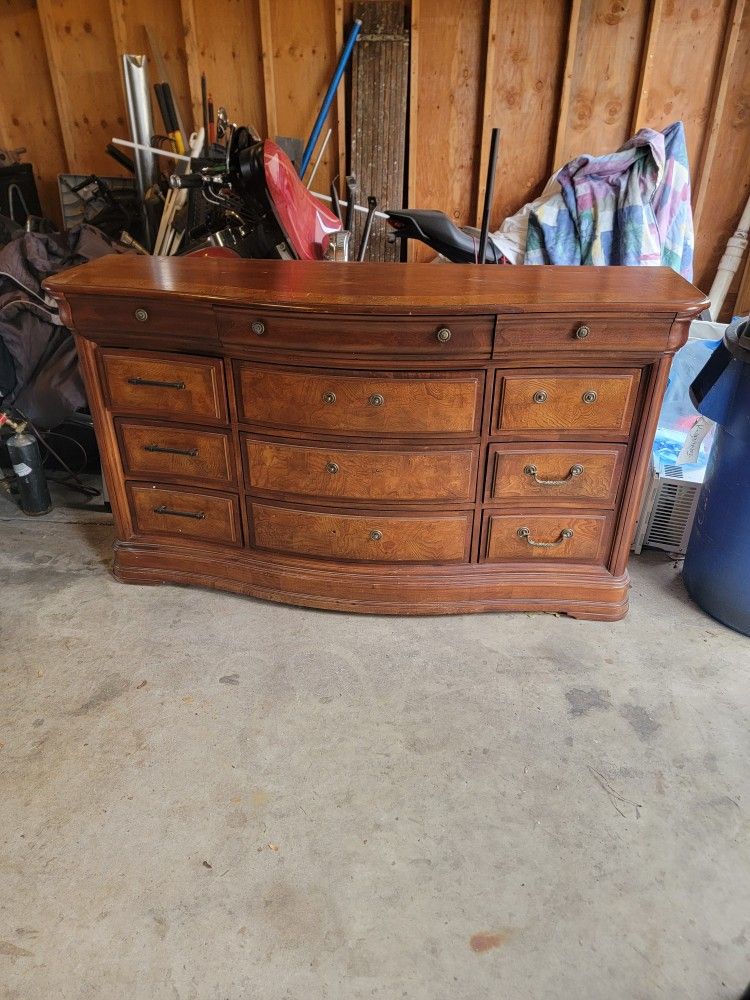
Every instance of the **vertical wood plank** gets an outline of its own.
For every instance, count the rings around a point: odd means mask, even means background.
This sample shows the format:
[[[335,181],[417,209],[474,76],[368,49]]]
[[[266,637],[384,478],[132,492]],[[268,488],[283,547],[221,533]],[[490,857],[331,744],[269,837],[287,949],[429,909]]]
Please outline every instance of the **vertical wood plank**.
[[[202,70],[199,43],[197,38],[196,19],[194,0],[180,0],[180,10],[181,14],[185,56],[185,67],[188,83],[190,103],[194,128],[201,128],[203,121],[201,83],[201,74]]]
[[[270,0],[258,0],[259,18],[263,75],[263,87],[266,119],[267,135],[273,139],[278,133],[276,106],[276,88],[274,68],[273,39]]]
[[[656,44],[662,15],[663,0],[649,0],[649,9],[648,20],[644,42],[631,126],[631,133],[634,134],[645,125],[645,115],[657,52]]]
[[[490,63],[485,90],[485,122],[500,127],[502,135],[491,220],[493,228],[528,201],[537,196],[551,172],[550,149],[555,132],[558,98],[565,55],[565,10],[557,0],[527,0],[523,7],[502,3],[498,4],[496,22],[489,28],[496,33],[498,57]],[[480,192],[478,196],[477,218],[481,217],[481,209],[487,157],[484,153],[478,165]]]
[[[484,86],[482,70],[486,53],[485,0],[423,0],[418,8],[419,20],[415,23],[413,6],[411,52],[412,70],[409,203],[411,207],[440,209],[459,225],[470,225],[474,222],[477,199],[477,181]],[[416,243],[409,249],[414,260],[430,260],[435,252]]]
[[[558,130],[555,161],[556,167],[583,153],[601,154],[617,149],[630,135],[635,91],[639,72],[639,60],[646,32],[647,12],[646,0],[582,0],[581,4],[564,133]]]
[[[259,16],[257,0],[194,0],[189,4],[182,0],[183,20],[187,16],[194,18],[190,24],[184,21],[187,58],[190,66],[190,90],[196,123],[201,123],[200,76],[202,71],[206,72],[208,88],[216,109],[222,105],[226,107],[229,121],[256,127],[261,134],[266,134],[266,120],[263,93],[263,78]]]
[[[486,187],[486,174],[485,165],[489,155],[494,109],[495,55],[497,48],[498,23],[500,0],[490,0],[487,16],[486,35],[487,41],[484,59],[484,90],[482,100],[482,118],[478,165],[479,174],[477,190],[476,219],[477,225],[481,225],[482,213]]]
[[[344,179],[346,174],[347,154],[346,138],[347,134],[346,123],[346,72],[338,88],[336,96],[335,112],[336,124],[335,131],[337,147],[336,158],[340,194],[344,189]],[[344,0],[335,0],[335,43],[336,59],[338,59],[343,49],[345,32],[345,19]]]
[[[698,181],[695,188],[693,216],[695,229],[699,230],[706,199],[712,165],[716,152],[720,126],[724,114],[729,84],[729,74],[732,69],[741,27],[745,4],[745,0],[733,0],[728,19],[726,37],[718,70],[715,95],[713,100],[709,127],[704,142],[700,166],[697,172]]]
[[[27,147],[22,160],[33,164],[40,200],[44,213],[60,224],[61,218],[56,176],[67,171],[67,162],[36,4],[33,0],[14,0],[3,7],[0,35],[0,65],[2,69],[2,84],[0,88],[0,145],[9,148]],[[28,97],[33,91],[33,103]]]
[[[409,70],[408,133],[409,138],[408,147],[407,182],[407,207],[416,207],[417,177],[417,146],[419,133],[418,128],[418,105],[420,57],[420,0],[411,0],[410,29],[410,66]]]
[[[571,101],[572,85],[582,0],[572,0],[568,24],[565,62],[563,70],[562,81],[559,104],[558,121],[552,158],[555,169],[562,165],[568,122],[571,111]]]
[[[69,169],[73,173],[119,174],[125,172],[105,153],[105,146],[112,136],[126,134],[127,126],[124,97],[119,77],[118,60],[108,6],[88,3],[84,0],[38,0],[38,9]]]

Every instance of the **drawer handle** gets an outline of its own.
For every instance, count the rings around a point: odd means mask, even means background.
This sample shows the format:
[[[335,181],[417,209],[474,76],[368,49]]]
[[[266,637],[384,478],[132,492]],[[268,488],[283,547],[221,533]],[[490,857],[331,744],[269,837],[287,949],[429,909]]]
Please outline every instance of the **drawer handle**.
[[[591,404],[597,401],[598,396],[596,391],[592,390],[588,390],[582,394],[582,401],[587,404]]]
[[[153,509],[155,514],[167,515],[190,518],[198,520],[205,519],[205,513],[201,511],[195,512],[175,510],[165,505],[161,505]]]
[[[378,407],[384,405],[385,401],[383,395],[378,393],[374,393],[369,397],[368,401],[371,406]]]
[[[371,531],[369,536],[372,541],[378,541],[382,540],[383,535],[381,530],[375,529]]]
[[[331,404],[335,403],[336,399],[335,393],[331,391],[327,391],[322,394],[322,399],[325,404]]]
[[[533,540],[530,536],[530,529],[526,527],[522,527],[517,530],[517,535],[520,539],[524,539],[529,546],[547,548],[556,547],[573,537],[574,531],[569,528],[562,529],[559,536],[555,541],[549,542],[542,542]]]
[[[144,446],[144,451],[154,453],[174,454],[193,458],[198,456],[198,448],[183,449],[161,446],[157,444],[149,444]]]
[[[437,330],[436,335],[437,340],[441,343],[446,343],[451,340],[452,335],[452,331],[447,327],[443,327]]]
[[[136,320],[140,322],[146,322],[148,319],[148,311],[144,308],[140,307],[135,309],[134,314]]]
[[[540,404],[545,402],[548,398],[548,393],[544,390],[539,390],[534,393],[533,398],[533,402]]]
[[[139,386],[147,386],[164,388],[185,389],[185,383],[182,381],[167,381],[153,380],[136,377],[132,377],[127,380],[128,384]]]
[[[559,486],[564,484],[574,478],[582,475],[584,471],[584,467],[579,464],[574,464],[564,478],[560,479],[542,479],[538,477],[538,470],[536,465],[530,464],[525,466],[523,470],[524,474],[532,478],[536,484],[544,486]]]
[[[265,325],[262,321],[256,320],[251,323],[251,330],[253,334],[260,336],[265,333]]]
[[[335,462],[328,462],[325,467],[326,471],[333,476],[339,472],[339,465]]]
[[[590,329],[589,326],[585,325],[580,325],[576,330],[574,334],[575,338],[579,340],[587,339],[590,333]]]

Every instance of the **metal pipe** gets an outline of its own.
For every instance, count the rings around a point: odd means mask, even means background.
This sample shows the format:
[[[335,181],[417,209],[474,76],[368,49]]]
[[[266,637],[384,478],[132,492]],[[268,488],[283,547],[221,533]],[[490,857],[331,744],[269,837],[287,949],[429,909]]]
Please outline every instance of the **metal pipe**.
[[[483,210],[478,259],[479,263],[485,263],[486,252],[488,240],[489,221],[494,192],[494,186],[500,134],[499,128],[493,128],[492,130]]]
[[[358,35],[362,27],[362,19],[356,19],[342,51],[339,61],[323,101],[303,154],[299,169],[299,175],[303,178],[334,98],[337,89],[350,58]]]
[[[368,211],[364,226],[357,258],[357,262],[363,262],[365,258],[374,216],[377,205],[377,199],[373,196],[368,196]]]
[[[134,143],[148,147],[154,132],[151,111],[150,93],[148,79],[147,59],[145,55],[125,54],[122,56],[127,110],[131,133]],[[137,149],[135,157],[136,181],[142,209],[144,241],[148,246],[152,246],[152,237],[145,201],[146,193],[154,183],[154,159],[151,153],[143,149]]]

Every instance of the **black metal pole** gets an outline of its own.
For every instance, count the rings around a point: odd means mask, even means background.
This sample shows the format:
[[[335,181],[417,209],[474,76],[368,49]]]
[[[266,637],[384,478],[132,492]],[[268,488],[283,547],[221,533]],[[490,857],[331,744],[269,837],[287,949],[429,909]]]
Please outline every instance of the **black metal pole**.
[[[498,152],[500,132],[499,128],[492,128],[488,165],[479,247],[478,263],[485,263],[486,251],[488,240],[489,221],[494,192],[494,185]]]

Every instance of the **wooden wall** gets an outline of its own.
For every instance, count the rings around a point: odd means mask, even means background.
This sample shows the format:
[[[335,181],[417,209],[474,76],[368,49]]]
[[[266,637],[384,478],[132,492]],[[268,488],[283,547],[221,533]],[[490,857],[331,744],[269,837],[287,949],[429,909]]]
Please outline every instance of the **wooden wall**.
[[[677,119],[685,121],[690,152],[696,222],[696,282],[706,289],[750,191],[750,3],[745,0],[410,0],[412,48],[407,199],[412,206],[440,207],[460,224],[478,222],[489,131],[496,124],[503,132],[492,222],[496,224],[538,193],[551,171],[576,154],[612,151],[641,125],[660,128]],[[143,25],[148,21],[165,58],[185,121],[193,121],[200,107],[200,72],[205,69],[214,100],[227,106],[231,119],[254,124],[261,132],[307,138],[351,17],[345,0],[0,0],[0,146],[25,145],[37,172],[42,200],[50,214],[56,214],[56,173],[120,172],[103,151],[109,138],[127,133],[119,58],[122,51],[149,51]],[[321,187],[345,168],[345,108],[343,89],[331,113],[332,141],[319,175]]]

